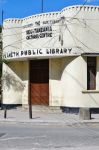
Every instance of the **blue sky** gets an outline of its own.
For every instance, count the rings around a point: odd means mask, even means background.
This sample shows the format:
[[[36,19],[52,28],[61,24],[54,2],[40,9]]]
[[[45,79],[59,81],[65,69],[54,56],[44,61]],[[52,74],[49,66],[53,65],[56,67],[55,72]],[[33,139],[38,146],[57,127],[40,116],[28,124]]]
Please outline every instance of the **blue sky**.
[[[41,4],[42,0],[0,0],[0,24],[1,22],[1,12],[3,9],[4,13],[4,19],[9,18],[20,18],[28,16],[39,13],[41,13]],[[80,5],[84,4],[85,0],[43,0],[44,6],[44,12],[57,11],[58,11],[67,6],[74,5],[79,5],[80,3]],[[89,5],[99,5],[99,0],[87,0],[86,4]]]

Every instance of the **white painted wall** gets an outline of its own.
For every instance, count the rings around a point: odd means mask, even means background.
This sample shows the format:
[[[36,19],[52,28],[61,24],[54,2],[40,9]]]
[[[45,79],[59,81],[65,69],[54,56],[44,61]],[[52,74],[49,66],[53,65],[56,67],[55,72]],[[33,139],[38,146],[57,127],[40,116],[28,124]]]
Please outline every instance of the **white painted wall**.
[[[99,79],[99,63],[97,64],[97,68],[96,83],[97,81],[96,89],[98,89],[89,93],[88,94],[89,90],[85,93],[82,92],[87,90],[87,67],[86,60],[87,59],[80,56],[78,57],[67,57],[59,59],[51,59],[50,62],[50,105],[54,106],[58,106],[77,107],[99,107],[99,85],[98,87]],[[97,59],[97,62],[99,62],[99,56]]]
[[[28,104],[28,62],[11,62],[7,64],[3,63],[3,103],[6,104]]]
[[[3,27],[3,52],[15,51],[19,51],[22,47],[22,23],[20,18],[20,20],[18,19],[9,19],[5,21],[4,20]]]
[[[62,12],[62,16],[64,16],[63,22],[62,25],[63,23],[62,29],[63,27],[63,36],[64,46],[68,47],[72,46],[76,47],[76,46],[83,50],[83,52],[99,52],[99,47],[98,43],[99,39],[99,7],[91,6],[83,6],[85,7],[79,6],[72,6],[70,7],[64,8]],[[76,12],[80,11],[79,12],[79,13]]]

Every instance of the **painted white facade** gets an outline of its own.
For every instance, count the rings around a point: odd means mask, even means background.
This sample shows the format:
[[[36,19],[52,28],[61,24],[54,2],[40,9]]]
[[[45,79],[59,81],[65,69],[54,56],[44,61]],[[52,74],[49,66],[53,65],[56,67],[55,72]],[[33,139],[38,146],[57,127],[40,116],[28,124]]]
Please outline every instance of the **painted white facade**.
[[[98,58],[99,50],[99,6],[73,6],[69,7],[65,7],[62,11],[58,12],[54,12],[43,14],[35,15],[21,19],[8,19],[4,21],[3,38],[3,57],[9,61],[7,64],[3,64],[3,104],[28,104],[28,95],[29,73],[28,60],[31,59],[35,60],[36,59],[45,59],[45,58],[49,59],[49,105],[52,106],[80,107],[99,107],[99,56]],[[91,53],[95,55],[97,54],[96,90],[87,90],[87,67],[86,56],[82,55],[86,53]]]

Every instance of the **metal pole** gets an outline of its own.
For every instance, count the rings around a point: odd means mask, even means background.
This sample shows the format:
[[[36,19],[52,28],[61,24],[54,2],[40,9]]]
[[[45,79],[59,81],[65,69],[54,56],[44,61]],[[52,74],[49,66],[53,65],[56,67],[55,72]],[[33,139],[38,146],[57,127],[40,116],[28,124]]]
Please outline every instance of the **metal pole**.
[[[3,23],[4,15],[4,11],[2,9],[2,25],[3,27]]]
[[[4,111],[4,118],[7,118],[7,106],[5,106]]]
[[[30,61],[28,61],[29,71],[29,82],[28,91],[29,95],[28,93],[29,96],[28,97],[29,109],[29,118],[32,119],[32,109],[31,96],[30,97],[31,93],[30,80]]]
[[[32,119],[32,107],[30,103],[29,106],[29,118]]]

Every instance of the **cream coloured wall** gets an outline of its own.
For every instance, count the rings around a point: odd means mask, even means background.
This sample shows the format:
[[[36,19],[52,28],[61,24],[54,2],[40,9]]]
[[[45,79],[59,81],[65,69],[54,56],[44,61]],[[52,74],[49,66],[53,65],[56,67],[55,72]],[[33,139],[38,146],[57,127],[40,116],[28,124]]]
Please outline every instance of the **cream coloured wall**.
[[[10,62],[7,64],[4,63],[3,66],[3,103],[6,104],[28,104],[28,62],[21,62],[15,61],[17,62]]]
[[[98,62],[97,68],[96,83],[97,81],[96,89],[98,90],[92,91],[87,91],[87,69],[86,58],[80,56],[78,57],[67,57],[59,59],[51,59],[50,62],[50,105],[54,106],[58,106],[77,107],[99,107],[99,90],[98,86],[99,78],[99,64]],[[99,58],[97,60],[99,63]]]
[[[22,80],[24,85],[24,89],[22,95],[22,104],[24,105],[28,105],[28,93],[29,95],[28,91],[29,77],[29,66],[28,62],[29,61],[25,62],[26,61],[22,62],[22,67],[23,73]]]
[[[87,70],[86,57],[82,57],[81,56],[77,57],[67,57],[54,59],[50,59],[49,62],[49,105],[52,106],[57,106],[76,107],[99,107],[99,99],[98,101],[99,93],[99,85],[98,87],[99,79],[99,57],[97,57],[97,65],[96,84],[96,90],[94,91],[87,91]],[[11,62],[7,64],[3,64],[3,103],[6,104],[20,104],[27,105],[28,103],[28,78],[29,74],[28,69],[28,62],[21,62],[15,61],[17,62]]]
[[[15,51],[19,51],[22,47],[22,23],[20,18],[20,20],[18,19],[9,19],[5,21],[4,20],[3,27],[3,50],[4,54],[7,50],[7,52],[12,51],[12,52]]]
[[[62,65],[62,61],[61,60],[63,59],[50,59],[49,62],[49,105],[52,106],[61,106],[62,97],[62,93],[61,80],[61,72],[62,74],[61,69]]]

